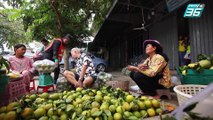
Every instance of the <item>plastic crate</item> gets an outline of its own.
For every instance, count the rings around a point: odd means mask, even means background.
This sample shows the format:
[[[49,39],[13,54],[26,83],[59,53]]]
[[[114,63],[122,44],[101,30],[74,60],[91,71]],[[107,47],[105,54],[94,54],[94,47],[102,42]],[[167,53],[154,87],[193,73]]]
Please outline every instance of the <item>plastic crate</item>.
[[[125,91],[128,91],[129,89],[129,81],[118,80],[116,81],[108,81],[107,84],[111,86],[113,87],[111,88],[115,88],[113,89],[118,88],[119,88]]]
[[[15,100],[15,99],[20,97],[26,94],[26,89],[25,84],[23,79],[20,80],[11,82],[8,83],[8,87],[9,101],[11,101]]]
[[[185,101],[197,94],[207,86],[205,85],[194,85],[190,84],[192,85],[179,85],[174,87],[174,90],[177,95],[179,105],[183,104]]]
[[[182,75],[180,68],[178,68],[177,71],[180,78],[182,84],[194,84],[207,85],[211,83],[212,81],[213,83],[213,70],[205,69],[200,72],[198,72],[192,69],[187,69],[186,75]]]

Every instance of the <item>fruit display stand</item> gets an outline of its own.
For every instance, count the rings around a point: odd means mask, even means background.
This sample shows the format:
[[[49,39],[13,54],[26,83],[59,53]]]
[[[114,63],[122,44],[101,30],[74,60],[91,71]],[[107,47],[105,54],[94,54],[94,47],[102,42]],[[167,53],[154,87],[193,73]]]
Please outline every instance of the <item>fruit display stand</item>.
[[[101,119],[104,120],[111,119],[118,120],[131,119],[137,120],[147,118],[154,118],[159,119],[158,114],[165,114],[164,110],[162,109],[160,101],[157,99],[151,98],[145,97],[147,96],[136,97],[132,95],[128,92],[123,91],[119,88],[115,89],[108,87],[104,87],[99,89],[86,89],[78,88],[75,90],[61,92],[36,94],[30,94],[25,96],[20,99],[18,103],[18,107],[13,105],[11,110],[15,115],[15,119],[58,119],[87,120]],[[3,111],[6,115],[9,114],[9,111],[5,111],[2,109],[10,105],[0,107],[0,115]],[[26,110],[31,112],[29,114],[25,114]],[[18,108],[22,108],[19,111]]]
[[[7,104],[13,101],[18,100],[16,99],[26,94],[26,89],[24,81],[24,79],[20,78],[20,79],[13,81],[11,81],[9,80],[4,92],[0,97],[1,104],[0,105],[1,106],[5,104]]]
[[[207,69],[201,70],[203,71],[197,72],[196,70],[192,69],[187,69],[186,74],[187,75],[183,75],[179,67],[177,70],[177,71],[180,78],[182,84],[194,84],[207,85],[211,83],[212,81],[213,83],[213,70]]]

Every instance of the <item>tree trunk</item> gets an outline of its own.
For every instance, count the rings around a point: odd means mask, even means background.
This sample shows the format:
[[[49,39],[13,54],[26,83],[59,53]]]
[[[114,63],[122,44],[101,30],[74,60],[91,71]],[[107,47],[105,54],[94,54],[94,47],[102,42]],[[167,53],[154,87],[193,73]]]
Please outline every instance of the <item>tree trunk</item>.
[[[57,19],[58,25],[58,29],[60,33],[61,39],[63,36],[63,28],[62,30],[63,25],[63,21],[61,20],[63,20],[60,13],[57,9],[57,4],[56,6],[57,2],[55,1],[49,0],[50,5],[54,12],[55,12]],[[68,54],[69,51],[66,47],[64,53],[64,54],[63,58],[64,56],[64,69],[67,70],[69,69],[69,65],[68,60],[69,59]]]
[[[60,12],[57,10],[57,4],[56,6],[57,3],[53,0],[54,1],[50,0],[49,1],[49,3],[51,7],[55,13],[57,18],[56,17],[58,24],[58,29],[60,33],[61,38],[63,33],[62,28],[63,24]]]
[[[70,64],[68,60],[69,60],[69,50],[66,48],[64,52],[64,68],[65,70],[69,70],[69,64]]]

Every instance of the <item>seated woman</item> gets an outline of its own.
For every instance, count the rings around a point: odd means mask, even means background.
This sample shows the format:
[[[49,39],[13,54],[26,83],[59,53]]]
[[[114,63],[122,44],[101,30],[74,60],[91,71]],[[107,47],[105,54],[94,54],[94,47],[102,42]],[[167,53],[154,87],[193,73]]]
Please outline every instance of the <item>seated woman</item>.
[[[22,44],[18,44],[14,46],[15,55],[10,57],[9,59],[10,65],[11,70],[14,71],[18,72],[23,75],[23,79],[25,82],[27,92],[29,92],[30,81],[33,77],[34,68],[32,66],[32,60],[29,58],[24,56],[24,55],[26,51],[26,46]]]
[[[91,87],[92,83],[96,80],[96,75],[93,63],[91,58],[85,53],[81,53],[80,49],[78,48],[74,48],[71,50],[71,54],[74,59],[77,59],[76,68],[76,73],[66,70],[65,70],[63,74],[70,83],[76,87]]]
[[[143,44],[143,45],[145,48],[145,52],[148,56],[148,57],[143,63],[138,65],[139,66],[128,66],[128,70],[130,70],[131,71],[130,76],[135,82],[137,84],[144,94],[154,96],[157,94],[156,91],[156,89],[167,88],[171,87],[170,71],[168,65],[168,57],[163,53],[163,49],[160,44],[159,41],[155,40],[145,40]]]

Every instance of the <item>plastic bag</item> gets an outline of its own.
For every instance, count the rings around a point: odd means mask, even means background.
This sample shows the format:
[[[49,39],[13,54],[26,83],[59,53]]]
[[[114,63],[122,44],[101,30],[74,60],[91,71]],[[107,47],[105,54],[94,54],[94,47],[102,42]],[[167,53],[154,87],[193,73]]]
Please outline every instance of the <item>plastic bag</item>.
[[[54,72],[54,70],[56,66],[54,62],[47,59],[43,59],[45,60],[40,60],[33,63],[33,67],[36,67],[34,68],[40,72],[45,73],[51,73],[53,70]]]

